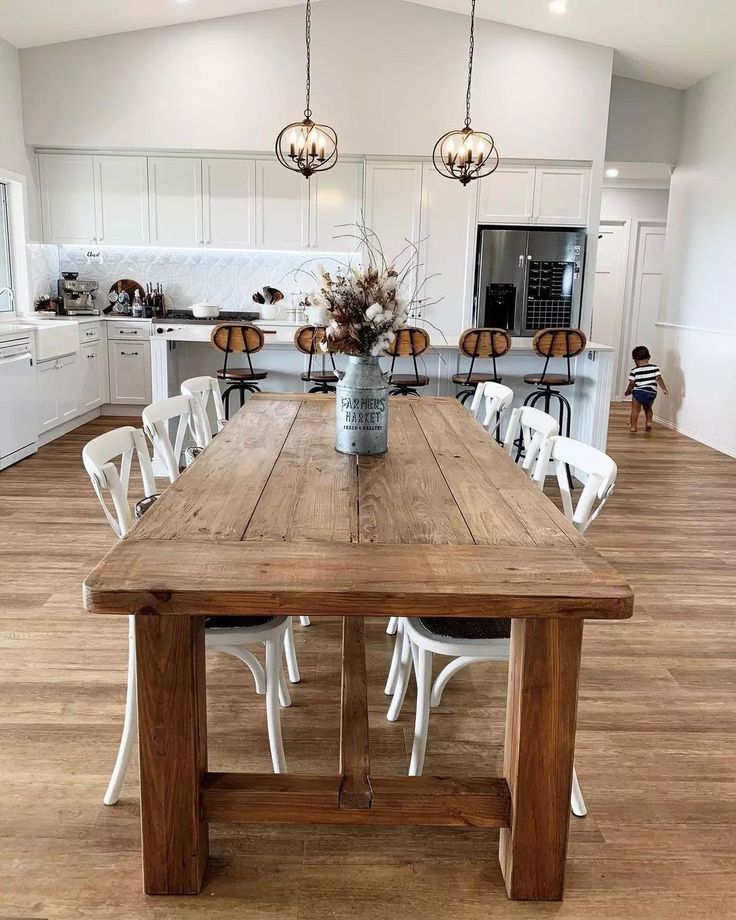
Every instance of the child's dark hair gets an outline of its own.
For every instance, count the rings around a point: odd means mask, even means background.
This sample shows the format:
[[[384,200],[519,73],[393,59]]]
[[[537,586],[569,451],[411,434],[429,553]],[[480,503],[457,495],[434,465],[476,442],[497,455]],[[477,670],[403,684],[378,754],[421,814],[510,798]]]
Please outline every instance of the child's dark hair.
[[[649,351],[646,346],[638,346],[633,349],[632,354],[632,358],[634,361],[643,360],[649,360],[651,356]]]

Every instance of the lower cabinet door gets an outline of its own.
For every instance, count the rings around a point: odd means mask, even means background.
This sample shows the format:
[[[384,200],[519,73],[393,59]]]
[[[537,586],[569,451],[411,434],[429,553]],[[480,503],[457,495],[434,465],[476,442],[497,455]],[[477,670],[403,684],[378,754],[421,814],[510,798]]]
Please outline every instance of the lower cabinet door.
[[[79,412],[83,413],[98,407],[106,402],[107,380],[107,356],[104,343],[98,342],[81,347],[81,354]]]
[[[150,343],[138,341],[131,342],[121,341],[110,341],[108,345],[110,392],[110,403],[115,404],[133,404],[148,405],[151,401]]]
[[[74,354],[40,362],[37,366],[37,373],[39,400],[39,434],[47,431],[76,417],[80,411],[79,355]]]

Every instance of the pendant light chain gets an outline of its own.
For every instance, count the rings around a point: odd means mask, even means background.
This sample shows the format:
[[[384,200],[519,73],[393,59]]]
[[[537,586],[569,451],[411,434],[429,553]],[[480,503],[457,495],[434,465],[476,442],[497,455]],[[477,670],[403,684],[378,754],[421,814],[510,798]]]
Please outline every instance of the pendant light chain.
[[[311,0],[307,0],[306,5],[305,39],[306,41],[306,106],[304,112],[306,118],[311,118],[310,98],[311,86]]]
[[[466,109],[465,126],[470,128],[471,118],[470,114],[471,100],[472,74],[473,67],[474,47],[474,25],[476,4],[476,0],[472,0],[470,33],[469,40],[469,55],[468,80],[466,98]]]

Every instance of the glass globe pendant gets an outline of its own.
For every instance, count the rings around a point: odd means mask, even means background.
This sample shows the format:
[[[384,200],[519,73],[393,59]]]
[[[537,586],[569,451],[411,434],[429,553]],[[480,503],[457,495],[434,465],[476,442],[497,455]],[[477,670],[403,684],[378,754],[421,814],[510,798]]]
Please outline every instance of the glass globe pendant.
[[[474,131],[471,126],[471,117],[470,113],[474,46],[474,27],[476,0],[472,0],[469,48],[469,61],[466,100],[466,114],[464,128],[448,132],[440,137],[433,150],[433,163],[438,172],[446,178],[458,180],[463,186],[467,185],[474,179],[482,178],[491,174],[498,168],[500,160],[493,137],[489,133]]]
[[[278,135],[275,146],[276,155],[280,163],[289,170],[299,172],[308,179],[314,173],[332,168],[338,161],[338,144],[336,132],[330,126],[314,123],[310,106],[311,80],[311,0],[306,1],[306,103],[303,120],[287,125]]]

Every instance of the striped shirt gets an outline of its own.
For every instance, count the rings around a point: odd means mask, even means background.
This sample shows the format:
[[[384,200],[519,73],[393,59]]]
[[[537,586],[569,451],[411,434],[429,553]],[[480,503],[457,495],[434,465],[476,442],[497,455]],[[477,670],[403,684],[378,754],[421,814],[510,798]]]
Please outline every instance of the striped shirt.
[[[658,366],[653,364],[646,364],[648,365],[636,366],[630,370],[629,378],[634,384],[634,389],[644,389],[657,391],[657,383],[656,379],[660,374],[660,370]]]

